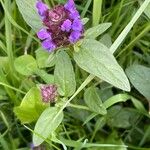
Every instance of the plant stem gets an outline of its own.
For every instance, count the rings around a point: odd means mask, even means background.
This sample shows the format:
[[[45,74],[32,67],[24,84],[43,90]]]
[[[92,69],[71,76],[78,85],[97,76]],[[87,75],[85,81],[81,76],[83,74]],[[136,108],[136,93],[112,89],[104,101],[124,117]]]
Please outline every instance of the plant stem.
[[[94,0],[93,3],[93,26],[94,26],[98,25],[100,21],[101,15],[102,4],[103,0]]]
[[[93,80],[95,76],[90,74],[86,79],[81,85],[70,99],[64,104],[56,115],[53,119],[54,121],[60,114],[69,104],[75,97],[77,95],[78,95],[79,92],[83,90],[81,89],[84,89],[86,85],[89,85],[87,84]]]
[[[143,37],[146,33],[150,31],[150,25],[149,23],[147,27],[146,25],[146,28],[141,32],[140,33],[137,37],[136,35],[136,39],[135,37],[123,50],[115,57],[118,57],[123,53],[129,48],[134,45],[137,41]]]
[[[131,20],[121,33],[115,41],[110,48],[110,51],[113,53],[116,51],[126,37],[129,32],[132,28],[135,23],[144,11],[150,2],[150,0],[145,0],[141,6]]]
[[[80,105],[72,104],[71,103],[67,106],[79,109],[87,110],[90,111],[90,109],[88,107]]]
[[[12,34],[12,31],[11,24],[8,19],[7,15],[5,15],[5,29],[6,43],[7,53],[9,61],[10,72],[13,72],[14,68],[13,58],[12,43],[12,36],[11,38]],[[10,11],[11,9],[10,10],[11,6],[11,1],[9,0],[5,0],[5,5],[7,10],[11,13]]]

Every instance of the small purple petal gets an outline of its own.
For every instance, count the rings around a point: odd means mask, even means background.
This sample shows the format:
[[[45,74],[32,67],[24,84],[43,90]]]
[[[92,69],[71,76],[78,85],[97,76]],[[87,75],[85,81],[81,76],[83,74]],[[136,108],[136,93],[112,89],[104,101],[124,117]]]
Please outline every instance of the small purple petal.
[[[40,16],[44,16],[45,12],[48,10],[48,6],[41,1],[39,1],[36,3],[36,7],[38,10],[38,12]]]
[[[68,0],[68,1],[64,6],[68,11],[72,11],[75,10],[75,5],[74,0]]]
[[[76,10],[74,10],[70,12],[70,18],[74,20],[75,19],[79,19],[80,17],[79,12]]]
[[[65,20],[61,26],[61,30],[64,31],[69,32],[71,29],[72,22],[68,19],[66,20]]]
[[[69,41],[72,43],[74,43],[78,41],[81,36],[81,32],[77,31],[73,31],[70,35],[69,37]]]
[[[42,40],[44,40],[48,38],[51,39],[51,33],[50,33],[45,29],[44,28],[40,30],[37,34],[38,38]]]
[[[82,31],[83,27],[82,23],[80,19],[76,19],[73,21],[72,28],[74,31]]]
[[[45,50],[46,49],[51,52],[52,51],[56,48],[56,45],[50,40],[52,39],[46,39],[46,40],[42,42],[42,46]]]

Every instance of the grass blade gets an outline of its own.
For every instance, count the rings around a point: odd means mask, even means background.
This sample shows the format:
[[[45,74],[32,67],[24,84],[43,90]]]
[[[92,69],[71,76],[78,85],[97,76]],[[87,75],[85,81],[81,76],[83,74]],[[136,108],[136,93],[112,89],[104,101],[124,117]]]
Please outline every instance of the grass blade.
[[[121,44],[126,37],[129,32],[132,28],[135,23],[139,18],[146,8],[150,2],[150,0],[145,0],[141,6],[131,20],[121,33],[115,41],[110,48],[110,50],[113,54]]]

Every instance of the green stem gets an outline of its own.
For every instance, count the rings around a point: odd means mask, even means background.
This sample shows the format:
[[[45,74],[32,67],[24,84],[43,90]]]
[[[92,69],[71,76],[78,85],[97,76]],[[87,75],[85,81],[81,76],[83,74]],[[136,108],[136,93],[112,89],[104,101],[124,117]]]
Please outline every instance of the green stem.
[[[4,85],[2,86],[7,87],[18,92],[22,93],[23,94],[27,94],[25,92],[20,90],[16,88],[11,86],[4,83],[0,82],[0,85]]]
[[[128,49],[131,47],[140,39],[148,32],[150,31],[150,24],[148,24],[148,25],[137,37],[136,35],[136,39],[135,37],[123,50],[116,56],[118,57]]]
[[[67,106],[79,109],[87,110],[90,111],[90,109],[89,108],[85,106],[72,104],[71,103]]]
[[[90,74],[86,79],[81,85],[70,99],[64,104],[56,115],[53,119],[53,120],[57,120],[56,119],[60,114],[69,104],[76,96],[77,94],[78,96],[78,92],[79,93],[87,86],[85,85],[89,85],[87,84],[93,80],[95,76]]]
[[[93,26],[94,26],[98,25],[100,21],[101,15],[102,4],[103,0],[94,0],[93,3]]]
[[[8,19],[7,15],[5,15],[5,29],[6,43],[7,53],[9,61],[9,63],[10,71],[13,72],[14,68],[13,57],[12,42],[12,36],[11,38],[12,34],[12,31],[11,24]],[[10,13],[11,8],[10,10],[11,6],[11,1],[9,0],[5,0],[5,4],[6,8],[9,12],[10,14],[11,12]]]
[[[5,14],[8,18],[8,19],[12,25],[19,29],[25,33],[33,38],[36,42],[40,43],[39,39],[36,38],[23,28],[15,22],[15,21],[11,16],[9,12],[5,6],[2,0],[0,0],[0,1],[5,12]],[[9,7],[9,9],[10,9],[10,8]]]
[[[129,32],[132,28],[135,23],[139,18],[146,8],[150,2],[150,0],[145,0],[141,6],[131,20],[121,33],[115,41],[110,48],[110,51],[113,53],[116,51],[126,37]]]
[[[56,6],[55,5],[54,1],[52,0],[50,0],[52,7]]]
[[[81,17],[84,18],[84,17],[87,12],[89,7],[90,7],[92,0],[88,0],[81,14]]]

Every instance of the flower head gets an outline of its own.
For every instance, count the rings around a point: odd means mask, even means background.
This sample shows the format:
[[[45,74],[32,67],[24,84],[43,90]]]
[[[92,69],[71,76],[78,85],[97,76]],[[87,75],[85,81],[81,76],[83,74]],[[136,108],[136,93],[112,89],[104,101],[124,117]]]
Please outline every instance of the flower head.
[[[57,92],[57,88],[56,85],[55,85],[49,84],[51,85],[43,85],[40,87],[41,91],[42,98],[43,102],[49,103],[50,101],[51,103],[55,102],[56,99],[58,94]]]
[[[44,27],[37,33],[38,38],[41,40],[42,40],[42,44],[43,48],[44,48],[51,52],[52,51],[61,46],[65,46],[77,42],[80,38],[84,37],[82,35],[84,30],[83,27],[82,20],[81,22],[80,16],[77,10],[75,5],[74,0],[68,0],[68,2],[64,5],[58,5],[53,8],[54,9],[49,9],[42,1],[38,1],[36,5],[36,7],[43,23]]]

